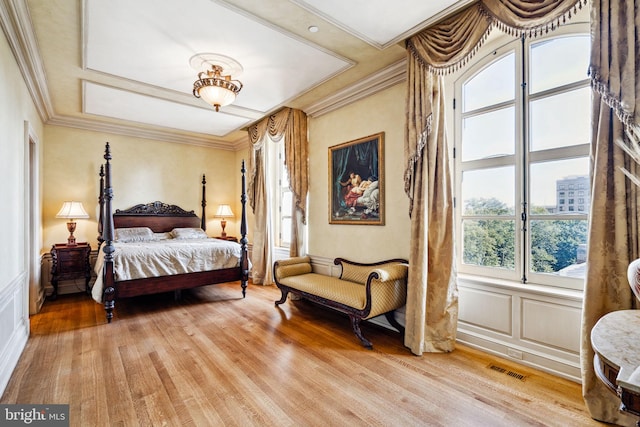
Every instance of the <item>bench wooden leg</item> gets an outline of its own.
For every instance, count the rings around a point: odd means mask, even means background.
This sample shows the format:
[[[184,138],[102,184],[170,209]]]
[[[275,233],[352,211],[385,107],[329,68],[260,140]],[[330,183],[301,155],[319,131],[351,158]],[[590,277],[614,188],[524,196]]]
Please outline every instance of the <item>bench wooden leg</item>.
[[[388,322],[395,328],[404,336],[405,328],[396,320],[395,315],[395,310],[385,313],[385,316]]]
[[[361,319],[355,316],[351,315],[349,315],[354,333],[359,339],[364,347],[371,349],[373,348],[372,343],[365,338],[362,333],[360,327],[360,321]]]
[[[279,305],[285,302],[287,302],[286,301],[289,291],[285,289],[281,288],[280,287],[281,293],[281,299],[275,302],[275,305]]]

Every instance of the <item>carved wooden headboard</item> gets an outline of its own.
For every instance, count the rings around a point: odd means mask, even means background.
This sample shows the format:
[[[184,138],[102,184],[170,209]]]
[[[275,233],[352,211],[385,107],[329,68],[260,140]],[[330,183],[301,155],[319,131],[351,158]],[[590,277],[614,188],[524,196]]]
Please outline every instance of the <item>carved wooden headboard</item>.
[[[141,227],[148,227],[154,232],[165,232],[170,231],[174,228],[181,228],[190,227],[195,228],[199,227],[204,229],[203,225],[205,221],[200,219],[193,211],[187,211],[175,205],[171,205],[157,201],[149,203],[136,205],[126,210],[116,210],[113,216],[114,228]]]

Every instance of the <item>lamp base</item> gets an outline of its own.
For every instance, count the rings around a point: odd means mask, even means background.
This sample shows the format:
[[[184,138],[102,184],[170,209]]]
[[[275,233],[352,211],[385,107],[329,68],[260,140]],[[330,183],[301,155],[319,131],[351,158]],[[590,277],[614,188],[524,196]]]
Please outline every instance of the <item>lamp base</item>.
[[[221,220],[221,226],[222,230],[221,237],[226,237],[227,235],[225,231],[226,224],[226,220]]]
[[[74,235],[73,234],[76,228],[76,222],[68,222],[67,225],[68,230],[70,234],[67,240],[67,246],[77,246],[76,239]]]

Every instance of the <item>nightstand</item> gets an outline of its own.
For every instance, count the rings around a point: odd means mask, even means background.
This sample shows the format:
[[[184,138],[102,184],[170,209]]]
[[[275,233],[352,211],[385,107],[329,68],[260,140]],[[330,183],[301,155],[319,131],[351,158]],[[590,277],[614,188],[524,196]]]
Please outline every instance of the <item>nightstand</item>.
[[[50,299],[54,299],[57,297],[59,280],[68,280],[81,278],[85,278],[85,289],[88,294],[89,290],[89,283],[91,276],[90,256],[91,248],[88,243],[84,242],[72,246],[65,244],[53,244],[51,251],[52,260],[51,281],[53,292]]]
[[[238,241],[237,237],[231,236],[215,236],[216,239],[226,240],[229,241],[238,242]]]

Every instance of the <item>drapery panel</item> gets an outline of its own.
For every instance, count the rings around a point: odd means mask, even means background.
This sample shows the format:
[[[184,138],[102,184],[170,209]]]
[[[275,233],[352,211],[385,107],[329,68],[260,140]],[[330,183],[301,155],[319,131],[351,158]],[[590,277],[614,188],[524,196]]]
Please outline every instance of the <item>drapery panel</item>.
[[[464,66],[478,50],[493,28],[497,27],[513,35],[533,35],[552,30],[583,6],[587,0],[481,0],[406,40],[408,54],[407,69],[407,125],[404,150],[405,164],[405,190],[410,201],[411,232],[410,269],[408,280],[406,344],[414,354],[421,354],[425,351],[450,351],[454,348],[458,305],[454,253],[451,166],[450,154],[444,122],[444,96],[441,76]]]
[[[631,156],[638,156],[639,90],[640,79],[638,81],[640,39],[638,39],[640,2],[635,0],[591,0],[591,34],[592,38],[591,61],[589,71],[594,92],[592,103],[592,188],[587,269],[582,315],[581,358],[583,396],[592,417],[605,422],[631,426],[635,424],[635,419],[619,411],[620,400],[605,388],[595,375],[590,337],[591,329],[602,316],[616,310],[637,308],[638,304],[628,283],[626,272],[629,263],[640,256],[638,225],[640,214],[638,207],[638,188],[619,171],[626,170],[633,176],[637,176],[638,166]]]
[[[255,216],[254,236],[252,264],[253,264],[252,275],[255,283],[272,284],[271,271],[273,237],[268,226],[268,191],[266,183],[266,143],[280,141],[284,136],[285,152],[285,163],[293,198],[290,256],[301,256],[305,246],[303,228],[306,223],[306,205],[308,189],[308,155],[307,116],[303,111],[290,108],[285,108],[255,124],[247,129],[251,145],[249,161],[248,199]]]
[[[425,352],[445,352],[454,350],[457,325],[458,301],[454,257],[453,199],[449,148],[445,129],[444,110],[445,103],[443,77],[429,73],[423,67],[409,67],[408,78],[415,86],[410,86],[408,98],[417,100],[408,106],[409,113],[425,119],[408,124],[408,132],[412,137],[416,137],[423,148],[412,160],[412,173],[405,185],[412,195],[410,204],[411,228],[407,298],[405,321],[405,344],[416,355]],[[430,106],[431,110],[425,110],[425,106]]]

